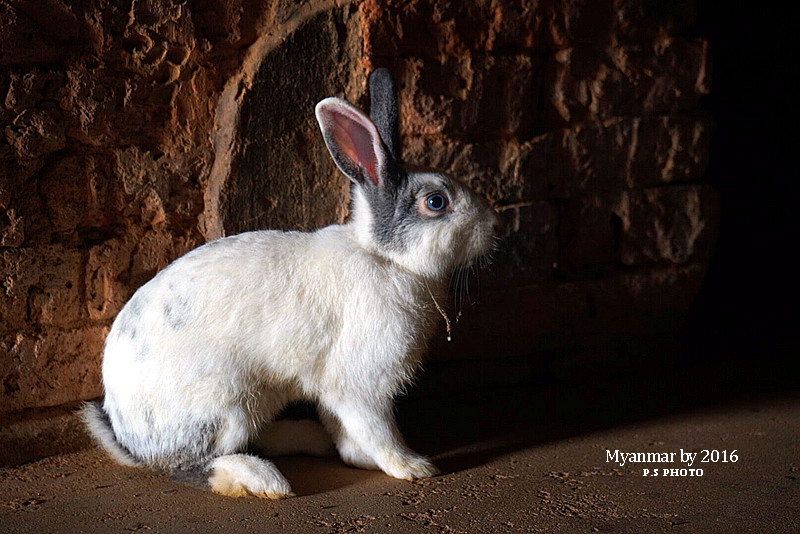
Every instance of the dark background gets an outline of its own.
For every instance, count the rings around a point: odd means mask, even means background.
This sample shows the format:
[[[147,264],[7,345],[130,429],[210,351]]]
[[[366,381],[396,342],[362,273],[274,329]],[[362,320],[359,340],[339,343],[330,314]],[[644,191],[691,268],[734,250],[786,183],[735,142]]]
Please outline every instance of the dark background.
[[[671,347],[629,360],[624,368],[612,362],[619,358],[619,347],[608,347],[606,363],[583,374],[557,378],[545,372],[536,386],[526,391],[463,397],[432,410],[412,396],[400,401],[400,424],[420,443],[437,442],[442,450],[489,435],[517,431],[525,433],[524,443],[540,443],[676,413],[796,393],[800,350],[795,331],[797,299],[794,251],[798,241],[794,213],[797,174],[794,161],[797,148],[792,126],[796,123],[794,80],[796,57],[788,15],[778,8],[699,1],[694,28],[688,34],[709,40],[713,70],[711,92],[701,99],[701,110],[711,116],[715,124],[705,180],[714,186],[720,195],[721,211],[720,232],[710,268],[680,336],[679,355]],[[448,420],[446,436],[441,434],[441,421]]]
[[[701,105],[714,119],[716,126],[711,145],[708,181],[719,191],[721,198],[721,221],[718,247],[706,281],[693,307],[684,337],[688,357],[693,361],[716,361],[723,369],[736,363],[743,364],[753,379],[774,376],[779,382],[781,370],[796,369],[797,341],[792,332],[796,294],[793,273],[796,223],[791,215],[797,177],[792,155],[796,149],[791,127],[795,114],[790,81],[795,70],[795,48],[789,44],[792,33],[786,13],[779,9],[732,3],[700,2],[697,11],[697,33],[710,41],[714,69],[711,93],[703,98]]]

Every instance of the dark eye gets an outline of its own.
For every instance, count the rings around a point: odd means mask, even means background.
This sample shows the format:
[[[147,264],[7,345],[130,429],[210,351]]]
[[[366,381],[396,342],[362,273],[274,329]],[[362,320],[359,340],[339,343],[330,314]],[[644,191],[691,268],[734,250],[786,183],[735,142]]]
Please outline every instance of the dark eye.
[[[425,203],[426,207],[432,211],[440,211],[446,208],[448,203],[447,199],[444,194],[440,193],[433,193],[426,198]]]

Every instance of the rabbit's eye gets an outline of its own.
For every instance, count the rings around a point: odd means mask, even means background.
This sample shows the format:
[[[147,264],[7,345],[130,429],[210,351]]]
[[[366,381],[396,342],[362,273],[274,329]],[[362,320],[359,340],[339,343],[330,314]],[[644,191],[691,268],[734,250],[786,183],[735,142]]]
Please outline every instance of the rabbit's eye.
[[[437,212],[444,210],[447,207],[448,203],[447,197],[441,193],[434,193],[426,197],[425,202],[425,206],[432,211]]]

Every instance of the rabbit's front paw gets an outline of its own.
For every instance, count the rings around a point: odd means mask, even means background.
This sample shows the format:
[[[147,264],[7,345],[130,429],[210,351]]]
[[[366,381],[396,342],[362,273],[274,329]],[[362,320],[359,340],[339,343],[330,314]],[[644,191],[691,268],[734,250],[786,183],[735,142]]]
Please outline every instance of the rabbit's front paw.
[[[439,473],[438,469],[424,456],[409,454],[398,454],[385,466],[383,470],[387,475],[400,479],[411,480],[430,477]]]

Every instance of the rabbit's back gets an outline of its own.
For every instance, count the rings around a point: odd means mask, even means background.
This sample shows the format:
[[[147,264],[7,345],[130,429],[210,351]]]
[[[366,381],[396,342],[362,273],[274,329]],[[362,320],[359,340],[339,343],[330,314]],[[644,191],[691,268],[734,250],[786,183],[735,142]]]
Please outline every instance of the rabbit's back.
[[[263,404],[276,404],[332,392],[351,380],[393,378],[381,388],[390,391],[413,372],[432,322],[429,289],[418,278],[367,252],[355,242],[349,226],[330,226],[314,233],[251,232],[212,242],[177,260],[137,291],[116,319],[106,343],[103,366],[107,408],[113,421],[113,406],[125,406],[119,411],[140,413],[141,427],[152,427],[157,418],[167,434],[177,422],[172,419],[188,416],[202,418],[213,411],[243,409],[248,428],[258,423],[256,414],[269,412]],[[390,356],[402,349],[409,357],[401,361]]]

